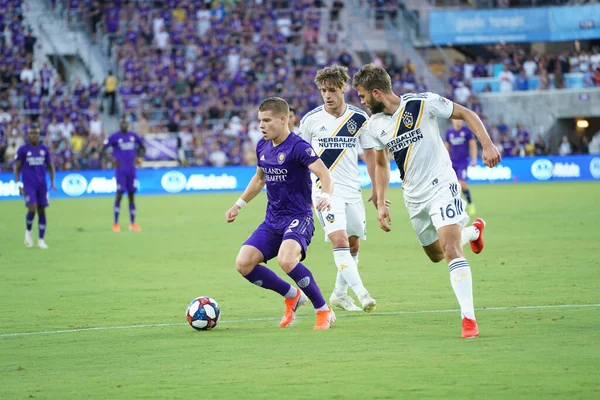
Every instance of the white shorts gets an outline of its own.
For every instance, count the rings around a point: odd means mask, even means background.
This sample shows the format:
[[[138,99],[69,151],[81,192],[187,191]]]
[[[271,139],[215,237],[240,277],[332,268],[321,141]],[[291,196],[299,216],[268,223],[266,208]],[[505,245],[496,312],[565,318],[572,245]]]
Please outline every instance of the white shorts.
[[[331,233],[341,230],[345,230],[348,237],[353,236],[357,236],[361,239],[366,239],[366,218],[364,205],[362,199],[354,202],[348,202],[342,198],[336,196],[332,196],[330,201],[331,207],[330,211],[319,212],[315,210],[317,217],[325,231],[325,241],[330,241],[328,237]],[[312,200],[314,205],[315,198]]]
[[[433,244],[438,239],[438,235],[437,231],[442,227],[455,224],[465,228],[470,219],[465,210],[465,203],[462,199],[460,186],[457,181],[456,183],[452,183],[448,186],[439,190],[433,197],[425,202],[421,203],[410,202],[405,200],[405,204],[414,230],[421,245],[426,246]]]

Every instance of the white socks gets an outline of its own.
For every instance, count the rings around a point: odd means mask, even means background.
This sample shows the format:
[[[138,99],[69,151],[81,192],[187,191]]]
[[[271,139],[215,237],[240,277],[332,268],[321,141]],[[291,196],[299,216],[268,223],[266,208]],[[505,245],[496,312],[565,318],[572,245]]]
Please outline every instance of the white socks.
[[[462,317],[466,317],[475,320],[474,306],[472,288],[471,268],[465,258],[456,258],[449,263],[450,277],[451,284],[461,309],[461,313]]]
[[[287,299],[291,299],[295,297],[296,297],[297,293],[298,293],[298,289],[292,285],[291,284],[290,288],[284,297]]]
[[[461,246],[463,246],[471,241],[476,240],[478,239],[479,235],[479,230],[475,227],[472,225],[462,229],[461,236]]]
[[[338,271],[334,291],[337,296],[342,296],[346,294],[348,286],[353,290],[355,294],[359,297],[366,292],[366,290],[359,275],[356,261],[358,258],[358,252],[355,256],[351,255],[349,248],[345,247],[346,248],[337,248],[333,249],[334,259]]]

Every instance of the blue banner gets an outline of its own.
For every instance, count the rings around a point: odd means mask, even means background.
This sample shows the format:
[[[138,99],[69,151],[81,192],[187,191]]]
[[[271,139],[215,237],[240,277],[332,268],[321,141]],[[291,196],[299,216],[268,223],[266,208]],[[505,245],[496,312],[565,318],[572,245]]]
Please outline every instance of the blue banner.
[[[577,40],[600,38],[600,5],[590,5],[588,6],[556,7],[546,7],[515,9],[491,10],[431,11],[429,15],[429,28],[430,38],[433,43],[442,45],[453,44],[479,44],[505,42],[537,42]]]
[[[552,156],[546,157],[505,158],[498,166],[491,169],[479,164],[468,169],[468,180],[473,183],[501,183],[557,181],[600,180],[600,156]],[[255,167],[247,167],[148,169],[137,170],[138,195],[198,193],[222,191],[243,191],[256,171]],[[50,194],[51,198],[73,198],[111,196],[116,193],[116,182],[113,171],[65,171],[57,172],[56,180],[57,192]],[[0,173],[0,200],[21,198],[12,174],[8,173]],[[400,176],[396,165],[392,164],[390,178],[390,187],[401,187]],[[360,164],[359,175],[362,187],[370,187],[370,181],[365,164]]]
[[[553,7],[550,9],[551,21],[551,41],[589,40],[590,39],[600,38],[600,6],[596,5],[589,5],[587,6],[565,7]]]

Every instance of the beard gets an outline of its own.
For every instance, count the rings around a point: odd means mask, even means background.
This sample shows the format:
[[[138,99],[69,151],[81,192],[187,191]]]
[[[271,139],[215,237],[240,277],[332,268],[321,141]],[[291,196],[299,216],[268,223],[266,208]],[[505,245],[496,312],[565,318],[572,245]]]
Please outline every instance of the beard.
[[[385,107],[383,103],[376,100],[372,98],[370,102],[369,101],[368,106],[372,113],[373,114],[383,113],[385,109]]]

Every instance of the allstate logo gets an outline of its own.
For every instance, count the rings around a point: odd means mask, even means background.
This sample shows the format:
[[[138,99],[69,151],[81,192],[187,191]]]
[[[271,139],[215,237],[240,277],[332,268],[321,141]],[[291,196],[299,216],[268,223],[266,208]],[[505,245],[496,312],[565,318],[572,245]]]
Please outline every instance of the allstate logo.
[[[590,172],[593,178],[598,179],[600,179],[600,158],[596,157],[595,157],[591,160],[590,165]]]
[[[62,190],[69,196],[75,197],[80,196],[85,193],[88,183],[86,178],[80,174],[72,173],[64,177],[61,184]]]
[[[161,184],[164,190],[170,193],[178,193],[185,189],[187,180],[184,174],[178,171],[171,171],[164,174],[161,179]]]
[[[542,180],[543,181],[547,180],[551,178],[553,174],[553,163],[546,159],[541,159],[535,161],[531,166],[531,172],[534,177],[538,180]]]

